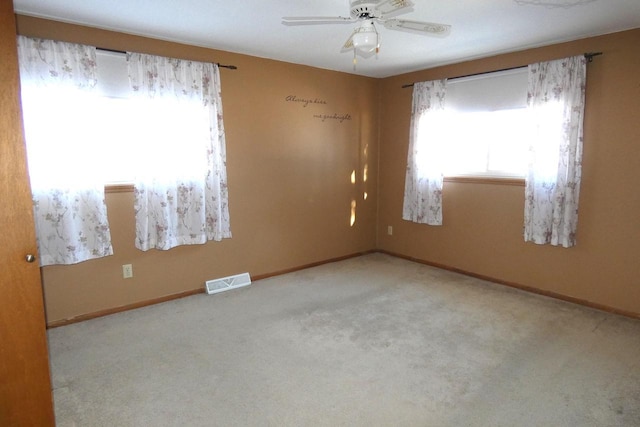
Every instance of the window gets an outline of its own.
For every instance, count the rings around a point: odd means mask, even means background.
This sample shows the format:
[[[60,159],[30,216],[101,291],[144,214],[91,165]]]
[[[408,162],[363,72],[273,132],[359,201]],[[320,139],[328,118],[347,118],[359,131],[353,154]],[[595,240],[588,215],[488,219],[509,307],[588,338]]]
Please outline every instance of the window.
[[[96,89],[92,94],[76,93],[66,87],[50,88],[46,91],[38,90],[23,91],[23,103],[28,106],[28,118],[25,122],[27,137],[33,154],[30,158],[30,174],[33,180],[35,174],[51,179],[70,181],[91,177],[103,183],[132,183],[136,162],[131,136],[133,113],[130,99],[130,91],[125,54],[96,51],[97,75]],[[67,159],[66,164],[74,167],[61,167],[57,160],[62,152]],[[73,127],[68,124],[73,116]],[[135,114],[145,112],[141,110]]]
[[[162,98],[144,99],[134,96],[130,87],[126,59],[125,55],[109,52],[97,51],[98,73],[98,91],[100,95],[95,102],[95,115],[105,120],[98,125],[100,129],[94,144],[103,154],[103,162],[110,165],[105,174],[105,183],[109,184],[134,182],[136,176],[146,176],[156,170],[155,176],[167,175],[170,170],[171,179],[178,177],[188,178],[190,173],[206,169],[206,159],[205,142],[209,137],[209,127],[202,125],[209,122],[208,110],[199,99],[193,102]],[[180,149],[171,148],[180,140]]]
[[[403,220],[432,225],[442,225],[442,206],[443,176],[459,170],[463,173],[483,176],[512,174],[525,178],[525,241],[569,247],[575,245],[579,192],[581,177],[582,137],[586,79],[586,54],[552,61],[530,64],[522,75],[522,81],[518,82],[518,72],[495,73],[468,80],[471,84],[465,87],[463,78],[458,81],[461,86],[453,85],[453,96],[446,95],[448,87],[446,79],[418,82],[413,85],[413,94],[403,209]],[[474,80],[480,80],[481,84],[473,84]]]
[[[450,80],[446,82],[446,94],[443,133],[441,137],[443,161],[442,170],[445,176],[470,176],[524,177],[526,170],[526,157],[528,141],[523,136],[522,130],[527,126],[526,113],[527,79],[527,68],[512,70]]]
[[[28,127],[29,133],[44,132],[51,136],[52,127],[61,127],[59,134],[69,136],[68,127],[64,115],[51,115],[52,111],[73,112],[77,137],[73,139],[57,140],[55,144],[45,144],[37,150],[52,152],[39,158],[44,160],[30,170],[32,174],[38,172],[49,179],[75,179],[79,176],[94,176],[105,184],[133,183],[136,177],[147,173],[144,168],[152,167],[159,171],[170,171],[171,177],[183,176],[207,166],[194,167],[194,161],[206,159],[206,153],[197,153],[204,145],[200,142],[209,138],[209,129],[201,124],[208,123],[207,110],[200,102],[182,102],[178,109],[172,101],[163,103],[161,99],[145,100],[134,97],[129,82],[126,58],[124,54],[102,51],[96,51],[97,73],[96,96],[85,95],[81,100],[65,89],[46,98],[41,91],[29,94],[28,104],[38,106],[37,110],[32,107],[33,122],[40,125]],[[61,170],[56,162],[49,162],[60,148],[62,143],[65,156],[72,158],[76,168]],[[172,149],[166,145],[174,144],[180,140],[180,150]],[[50,141],[46,134],[33,141]],[[159,156],[167,152],[169,156]],[[79,171],[77,167],[85,168]]]
[[[225,141],[218,69],[215,64],[133,53],[126,54],[96,53],[96,47],[18,36],[20,59],[25,130],[40,252],[51,253],[46,263],[72,263],[112,253],[104,199],[104,183],[133,182],[135,189],[136,247],[142,250],[155,249],[165,250],[182,244],[198,244],[230,237],[225,160]],[[84,249],[87,240],[104,240],[106,250],[88,248],[80,253],[76,248]],[[93,227],[94,218],[103,221]]]

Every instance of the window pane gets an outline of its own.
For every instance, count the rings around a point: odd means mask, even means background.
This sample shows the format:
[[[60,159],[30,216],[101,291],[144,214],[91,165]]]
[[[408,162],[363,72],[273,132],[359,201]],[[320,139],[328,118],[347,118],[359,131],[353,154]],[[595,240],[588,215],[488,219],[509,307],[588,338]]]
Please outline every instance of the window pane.
[[[447,166],[445,169],[445,175],[476,173],[484,172],[486,168],[487,146],[487,139],[485,134],[479,129],[482,124],[482,113],[449,113],[449,134],[446,139],[447,149]]]
[[[103,182],[106,165],[100,153],[95,150],[96,137],[99,133],[98,129],[99,121],[95,113],[92,96],[83,92],[67,88],[37,88],[23,87],[23,112],[25,133],[29,158],[29,172],[33,188],[62,188],[75,187],[83,181],[90,185],[94,182]],[[81,182],[78,177],[85,177]]]
[[[102,97],[97,100],[96,114],[109,120],[100,125],[93,149],[103,152],[100,157],[109,167],[106,173],[105,183],[132,182],[138,177],[153,175],[165,175],[169,179],[184,178],[188,179],[194,171],[207,170],[203,164],[207,159],[206,147],[209,136],[209,121],[208,112],[200,101],[191,102],[165,101],[158,99],[148,100],[108,98]]]
[[[526,109],[521,108],[512,110],[503,110],[487,112],[473,112],[459,113],[449,112],[449,133],[446,139],[447,149],[447,166],[445,170],[445,175],[497,175],[524,176],[526,168],[526,155],[527,143],[524,130],[526,125]]]
[[[491,124],[493,132],[493,136],[489,147],[487,172],[491,173],[506,174],[513,175],[524,176],[526,169],[527,132],[526,129],[526,109],[518,109],[516,110],[509,110],[497,111],[490,113],[491,120],[486,121]]]
[[[130,183],[134,181],[136,164],[138,163],[136,149],[127,131],[132,125],[134,114],[131,110],[129,101],[125,99],[101,97],[96,100],[96,115],[104,118],[103,122],[99,124],[99,129],[95,143],[94,149],[101,152],[103,161],[110,166],[105,173],[105,183]]]

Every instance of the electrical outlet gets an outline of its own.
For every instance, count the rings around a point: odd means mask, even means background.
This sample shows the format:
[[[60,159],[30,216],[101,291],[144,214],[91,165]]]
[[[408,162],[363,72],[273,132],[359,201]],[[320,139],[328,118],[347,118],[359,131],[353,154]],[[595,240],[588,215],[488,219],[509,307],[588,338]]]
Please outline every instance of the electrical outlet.
[[[387,229],[388,236],[389,235],[393,235],[393,228],[390,224]]]
[[[132,264],[125,264],[127,265],[122,265],[123,278],[127,279],[128,278],[132,278],[133,276],[133,271]]]

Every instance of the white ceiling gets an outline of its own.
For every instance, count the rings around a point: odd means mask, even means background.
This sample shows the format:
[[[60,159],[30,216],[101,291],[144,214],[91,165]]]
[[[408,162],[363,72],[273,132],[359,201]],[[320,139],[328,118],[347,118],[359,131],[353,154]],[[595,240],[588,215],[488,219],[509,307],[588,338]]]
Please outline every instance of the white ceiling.
[[[348,0],[305,1],[301,0],[144,0],[123,1],[102,0],[14,0],[14,8],[17,13],[195,45],[372,77],[385,77],[460,61],[640,27],[640,0],[414,0],[413,11],[400,17],[407,19],[450,24],[453,28],[446,38],[389,30],[380,26],[381,48],[378,57],[359,58],[354,71],[352,53],[340,53],[341,48],[357,24],[340,24],[288,26],[281,23],[282,16],[349,16]]]

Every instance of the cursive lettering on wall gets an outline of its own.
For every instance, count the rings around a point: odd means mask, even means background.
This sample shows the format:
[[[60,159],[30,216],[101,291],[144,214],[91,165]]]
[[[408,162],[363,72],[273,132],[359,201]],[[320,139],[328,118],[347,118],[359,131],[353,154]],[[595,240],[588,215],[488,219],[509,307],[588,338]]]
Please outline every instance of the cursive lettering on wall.
[[[328,104],[327,100],[316,98],[309,98],[301,97],[294,95],[289,95],[285,97],[285,102],[291,102],[296,103],[304,108],[308,107],[310,105],[315,106],[319,105],[323,106]],[[313,114],[313,118],[321,121],[322,122],[331,121],[335,121],[341,123],[352,120],[351,114],[345,113],[323,113],[321,114]]]
[[[315,104],[326,105],[327,101],[320,99],[316,98],[310,99],[312,98],[302,98],[298,97],[295,95],[290,95],[285,98],[286,103],[287,102],[294,102],[299,103],[301,104],[303,108],[305,108],[310,104]]]
[[[313,118],[320,119],[323,123],[327,120],[335,120],[339,122],[340,123],[344,122],[346,120],[350,120],[352,119],[350,115],[351,114],[341,114],[336,113],[332,114],[314,114]]]

